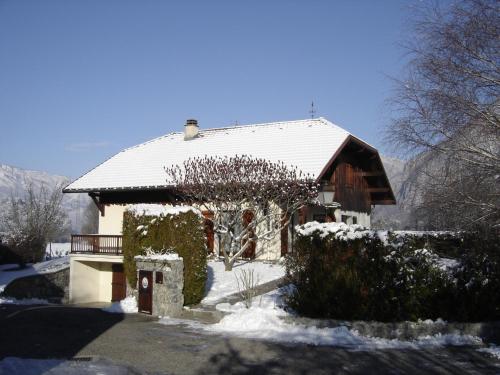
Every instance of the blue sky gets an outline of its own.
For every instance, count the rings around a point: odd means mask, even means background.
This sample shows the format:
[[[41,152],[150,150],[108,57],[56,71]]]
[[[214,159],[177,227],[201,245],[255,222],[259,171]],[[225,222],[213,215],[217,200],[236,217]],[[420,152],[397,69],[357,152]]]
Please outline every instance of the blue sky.
[[[0,163],[76,177],[122,149],[169,132],[182,130],[186,118],[196,118],[202,128],[227,126],[236,122],[242,124],[307,118],[312,99],[319,115],[329,119],[384,151],[381,132],[386,124],[388,115],[384,102],[390,94],[391,82],[387,76],[398,76],[404,63],[404,51],[398,46],[407,36],[406,26],[412,1],[279,1],[97,1],[17,1],[0,0]]]

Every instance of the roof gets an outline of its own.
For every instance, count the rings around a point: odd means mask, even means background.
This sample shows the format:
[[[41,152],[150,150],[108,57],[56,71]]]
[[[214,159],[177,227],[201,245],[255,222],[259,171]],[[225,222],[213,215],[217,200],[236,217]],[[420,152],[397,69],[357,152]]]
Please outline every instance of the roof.
[[[175,132],[121,151],[67,186],[65,192],[139,189],[165,187],[169,185],[166,179],[165,166],[180,165],[190,157],[248,155],[276,162],[282,162],[291,167],[297,167],[303,172],[314,178],[320,177],[321,173],[332,157],[341,147],[351,134],[347,131],[323,118],[269,123],[200,130],[197,137],[186,141],[183,132]]]

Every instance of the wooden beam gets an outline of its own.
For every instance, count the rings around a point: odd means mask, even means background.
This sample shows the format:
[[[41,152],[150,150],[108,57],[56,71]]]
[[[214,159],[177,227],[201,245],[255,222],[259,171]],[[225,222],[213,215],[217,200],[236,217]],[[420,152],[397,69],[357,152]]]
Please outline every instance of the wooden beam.
[[[387,199],[383,200],[372,200],[371,203],[373,205],[392,205],[396,204],[396,201],[391,199]]]
[[[97,207],[98,208],[101,215],[102,216],[106,215],[105,214],[105,205],[101,203],[100,202],[96,195],[97,194],[91,193],[87,194],[90,196],[94,203]]]
[[[360,175],[364,177],[368,177],[383,176],[384,174],[384,172],[382,171],[363,171],[365,172],[360,172]]]
[[[381,193],[390,192],[390,188],[386,187],[370,187],[369,189],[368,187],[368,192],[371,193]]]

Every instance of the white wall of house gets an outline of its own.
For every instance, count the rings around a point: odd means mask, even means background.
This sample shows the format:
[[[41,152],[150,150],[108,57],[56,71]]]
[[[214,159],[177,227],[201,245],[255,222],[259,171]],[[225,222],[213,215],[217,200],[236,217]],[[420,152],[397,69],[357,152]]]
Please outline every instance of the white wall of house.
[[[123,221],[123,215],[126,209],[126,205],[105,205],[104,216],[99,215],[99,227],[98,234],[118,235],[122,235]]]
[[[112,297],[112,263],[123,263],[123,256],[101,255],[90,255],[72,254],[70,257],[70,283],[69,288],[70,294],[69,298],[71,303],[106,302],[110,302]]]
[[[342,216],[343,216],[347,219],[346,222],[348,224],[354,224],[354,223],[353,219],[356,218],[356,224],[369,228],[371,227],[370,215],[366,213],[353,211],[345,211],[339,209],[335,211],[336,222],[342,222]]]

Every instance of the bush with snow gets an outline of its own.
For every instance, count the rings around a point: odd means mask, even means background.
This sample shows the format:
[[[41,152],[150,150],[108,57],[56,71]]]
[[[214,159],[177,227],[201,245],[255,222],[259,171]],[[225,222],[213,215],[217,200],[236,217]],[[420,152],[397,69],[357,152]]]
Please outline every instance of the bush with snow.
[[[189,305],[199,303],[204,295],[207,276],[207,250],[203,219],[199,211],[191,207],[182,206],[169,208],[162,205],[131,205],[124,214],[123,231],[123,245],[124,267],[129,285],[137,286],[136,256],[143,256],[156,253],[158,257],[173,257],[172,252],[183,258],[184,268],[184,304]],[[157,254],[167,251],[168,255]]]
[[[312,222],[296,228],[298,233],[294,247],[294,253],[289,256],[286,263],[288,278],[296,287],[295,292],[289,297],[288,304],[301,314],[311,317],[389,321],[443,318],[447,320],[470,321],[500,319],[500,297],[497,292],[500,287],[500,270],[498,242],[483,240],[470,234],[442,232],[388,232],[372,231],[357,225],[351,226],[341,223],[316,223]],[[458,254],[455,260],[442,257],[445,244],[450,242],[463,244],[461,248],[451,248],[451,252]]]

